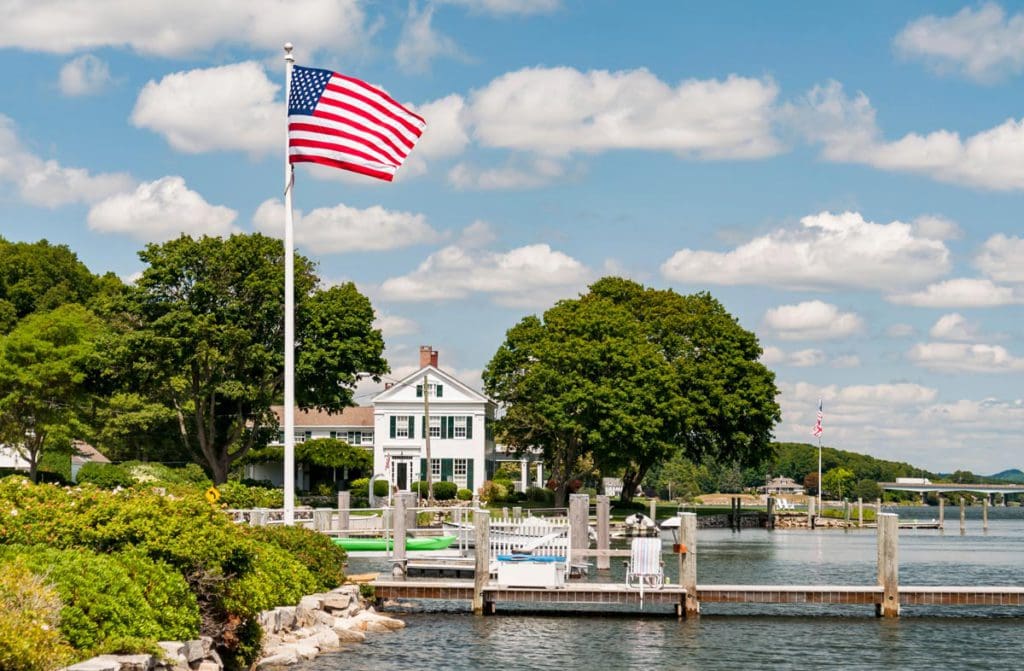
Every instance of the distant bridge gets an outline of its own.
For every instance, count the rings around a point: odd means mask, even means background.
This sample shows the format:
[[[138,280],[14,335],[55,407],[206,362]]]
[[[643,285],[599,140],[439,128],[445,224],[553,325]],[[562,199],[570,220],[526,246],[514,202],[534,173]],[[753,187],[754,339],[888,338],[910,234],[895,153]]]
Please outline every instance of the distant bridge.
[[[885,490],[894,491],[904,491],[921,493],[934,492],[938,493],[957,492],[972,492],[990,495],[994,493],[1011,494],[1024,494],[1024,485],[1004,484],[976,484],[954,483],[899,483],[883,482],[877,484]]]

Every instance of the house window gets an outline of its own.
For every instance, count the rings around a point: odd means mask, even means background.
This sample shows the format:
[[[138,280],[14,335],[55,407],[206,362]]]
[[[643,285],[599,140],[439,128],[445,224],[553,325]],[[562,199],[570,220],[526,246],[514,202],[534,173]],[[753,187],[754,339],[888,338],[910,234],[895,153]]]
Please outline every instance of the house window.
[[[347,434],[347,442],[351,445],[362,445],[362,433],[359,431],[348,431]]]
[[[305,442],[306,440],[311,438],[311,432],[301,432],[297,431],[294,435],[295,436],[294,440],[296,444]]]
[[[467,417],[463,416],[456,416],[454,419],[454,438],[464,439],[467,437],[466,424]]]
[[[443,397],[443,384],[428,383],[427,386],[428,392],[428,396],[436,398]],[[423,385],[419,383],[416,387],[416,396],[420,399],[423,395]]]
[[[430,419],[430,438],[441,438],[441,425],[442,417],[432,416]]]
[[[362,440],[364,445],[373,445],[373,432],[362,432]]]
[[[396,416],[395,422],[396,438],[410,438],[409,431],[410,420],[409,416]]]
[[[467,488],[467,459],[454,459],[453,466],[453,479],[459,488]]]
[[[433,482],[437,482],[441,480],[442,469],[441,466],[441,459],[431,459],[431,476]]]

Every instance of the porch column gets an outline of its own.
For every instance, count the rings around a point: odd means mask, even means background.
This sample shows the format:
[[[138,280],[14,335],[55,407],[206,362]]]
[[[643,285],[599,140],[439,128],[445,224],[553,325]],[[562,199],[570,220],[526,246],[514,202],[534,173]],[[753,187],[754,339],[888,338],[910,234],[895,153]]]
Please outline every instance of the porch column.
[[[538,461],[536,465],[536,486],[541,487],[545,486],[543,475],[543,461]]]
[[[521,461],[520,482],[520,491],[525,493],[527,488],[528,480],[528,466],[527,461],[524,457]]]

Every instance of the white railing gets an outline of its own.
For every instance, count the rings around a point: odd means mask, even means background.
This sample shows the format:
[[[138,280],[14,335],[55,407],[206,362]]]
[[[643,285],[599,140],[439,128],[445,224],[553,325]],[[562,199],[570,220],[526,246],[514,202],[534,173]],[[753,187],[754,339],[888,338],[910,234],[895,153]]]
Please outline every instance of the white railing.
[[[489,530],[490,546],[490,556],[492,560],[500,555],[529,554],[536,556],[552,556],[563,557],[568,565],[570,557],[570,527],[567,521],[536,517],[528,517],[513,521],[499,519],[491,521]]]

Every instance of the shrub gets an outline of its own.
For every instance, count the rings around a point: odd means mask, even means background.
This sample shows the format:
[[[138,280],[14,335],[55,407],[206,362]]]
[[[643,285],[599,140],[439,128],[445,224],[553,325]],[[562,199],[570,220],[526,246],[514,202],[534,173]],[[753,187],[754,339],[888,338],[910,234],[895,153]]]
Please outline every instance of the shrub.
[[[90,483],[104,489],[113,489],[119,487],[129,487],[135,484],[135,480],[129,471],[121,466],[107,463],[88,462],[81,467],[77,474],[77,482],[81,484]]]
[[[482,500],[488,503],[497,503],[505,500],[508,495],[508,490],[502,483],[495,481],[489,480],[484,483],[480,490],[480,496]]]
[[[553,505],[554,501],[554,492],[546,488],[540,487],[532,486],[527,488],[526,495],[528,501],[538,503]]]
[[[455,498],[458,490],[456,483],[449,481],[445,481],[434,483],[434,499],[447,501]]]
[[[133,461],[120,464],[122,468],[128,471],[136,483],[152,485],[183,485],[190,484],[201,485],[204,489],[212,484],[210,480],[200,466],[196,464],[189,464],[183,467],[177,468],[154,462],[146,462]]]
[[[257,541],[272,544],[289,553],[310,571],[317,583],[315,591],[327,591],[340,585],[346,579],[343,568],[347,558],[345,550],[335,544],[326,535],[301,527],[274,526],[251,528],[249,532]]]
[[[456,494],[456,498],[461,501],[469,501],[473,499],[473,494],[471,490],[467,488],[459,488]]]
[[[357,497],[368,498],[369,478],[360,478],[350,482],[350,489],[352,497]],[[377,497],[384,497],[388,495],[389,491],[389,483],[385,480],[376,480],[374,483],[374,495]]]
[[[221,495],[221,503],[229,508],[283,508],[284,498],[283,490],[274,488],[270,489],[258,486],[250,487],[235,481],[228,481],[217,487]]]
[[[63,637],[59,629],[61,602],[55,590],[45,584],[42,578],[34,575],[20,561],[0,562],[0,668],[10,671],[46,671],[63,666],[72,660],[72,650]]]

